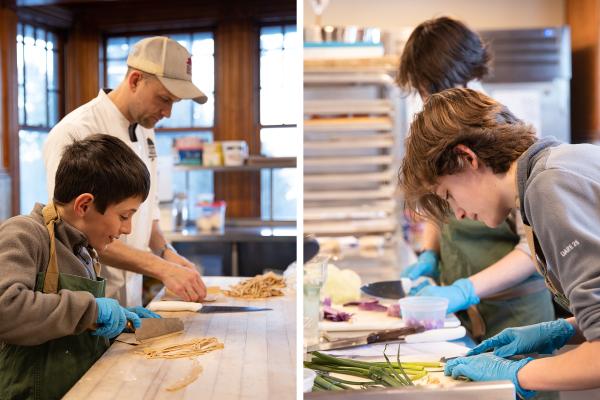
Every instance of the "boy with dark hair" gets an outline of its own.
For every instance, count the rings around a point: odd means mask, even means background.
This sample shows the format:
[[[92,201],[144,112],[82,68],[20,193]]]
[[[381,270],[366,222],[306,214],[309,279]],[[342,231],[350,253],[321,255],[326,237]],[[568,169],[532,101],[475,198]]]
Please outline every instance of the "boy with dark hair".
[[[111,136],[97,134],[69,145],[64,152],[56,174],[56,186],[53,203],[46,205],[36,204],[31,214],[13,217],[0,225],[0,399],[20,398],[55,399],[63,396],[105,351],[109,345],[108,339],[121,334],[129,319],[136,328],[141,324],[140,317],[159,317],[149,311],[140,307],[129,310],[121,307],[117,301],[104,297],[105,280],[99,276],[99,263],[95,249],[103,249],[122,234],[128,234],[131,229],[131,217],[148,195],[150,184],[149,172],[143,162],[120,140]]]
[[[469,29],[466,25],[459,21],[448,17],[441,17],[425,21],[417,26],[411,34],[402,52],[398,81],[403,88],[410,90],[416,90],[422,97],[426,97],[433,93],[458,86],[466,86],[470,81],[480,80],[487,75],[490,56],[487,47],[482,41],[478,34]]]
[[[442,286],[428,285],[428,280],[410,291],[417,295],[446,297],[449,301],[449,312],[467,311],[457,314],[476,340],[492,336],[507,327],[527,325],[554,319],[554,312],[550,296],[532,262],[520,218],[516,212],[509,215],[503,223],[492,229],[477,221],[468,221],[449,218],[439,226],[425,221],[420,246],[422,251],[416,263],[404,269],[402,276],[416,279],[421,276],[429,276],[436,279]],[[490,57],[487,48],[477,33],[469,29],[463,22],[447,17],[442,17],[422,22],[410,35],[402,54],[398,83],[409,91],[417,91],[424,100],[435,93],[454,87],[469,87],[482,91],[479,81],[487,74]]]
[[[450,89],[431,96],[412,124],[406,144],[406,155],[400,172],[409,208],[438,222],[446,220],[451,210],[459,221],[466,218],[482,221],[490,227],[499,226],[513,209],[517,209],[523,218],[535,265],[558,303],[572,312],[574,317],[517,328],[510,328],[483,342],[464,357],[449,361],[444,369],[447,375],[468,377],[473,380],[512,380],[520,396],[527,398],[535,394],[534,390],[582,390],[600,387],[600,303],[600,232],[598,202],[600,195],[600,147],[588,144],[562,144],[551,138],[537,140],[533,128],[519,120],[503,105],[480,93],[467,89]],[[572,350],[556,356],[534,359],[530,357],[515,361],[503,358],[519,354],[550,354],[567,343],[581,344]],[[493,348],[495,353],[479,354]]]

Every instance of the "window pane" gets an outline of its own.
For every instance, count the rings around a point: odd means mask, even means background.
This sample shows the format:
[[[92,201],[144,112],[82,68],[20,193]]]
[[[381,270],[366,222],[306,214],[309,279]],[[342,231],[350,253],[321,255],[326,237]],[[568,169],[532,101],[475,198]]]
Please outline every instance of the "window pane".
[[[107,88],[116,88],[124,78],[127,71],[127,66],[125,60],[121,61],[107,61]]]
[[[273,219],[271,211],[271,188],[272,184],[271,175],[273,170],[269,169],[262,169],[261,172],[261,218],[264,220],[271,220]]]
[[[276,27],[265,27],[261,29],[260,41],[261,49],[267,50],[270,49],[283,49],[283,35],[281,26]]]
[[[25,123],[25,117],[24,96],[24,86],[19,86],[18,89],[18,105],[19,121],[19,125],[24,125]]]
[[[49,126],[51,127],[58,123],[59,118],[58,114],[59,106],[59,97],[57,91],[50,91],[48,94],[48,101],[49,121]]]
[[[164,118],[157,124],[157,128],[172,128],[185,127],[183,128],[191,127],[192,113],[192,101],[186,100],[182,100],[178,102],[173,104],[171,112],[171,116],[168,118]]]
[[[261,212],[263,220],[296,220],[296,214],[297,184],[297,168],[287,168],[283,169],[261,170]],[[270,176],[273,172],[272,183]],[[273,192],[271,197],[271,186]]]
[[[57,59],[55,52],[51,50],[46,52],[47,77],[48,87],[50,89],[56,89],[58,84],[57,79],[58,70]]]
[[[24,78],[23,63],[23,40],[22,36],[18,35],[17,52],[17,60],[18,84],[22,86]]]
[[[46,178],[45,169],[42,158],[42,150],[49,128],[58,121],[60,108],[59,101],[59,53],[57,36],[40,28],[19,24],[17,39],[18,99],[19,123],[20,127],[19,136],[20,190],[20,213],[29,213],[36,202],[47,203],[49,197],[46,191]],[[33,126],[39,126],[39,129],[24,129],[26,125]]]
[[[211,33],[195,33],[193,36],[192,54],[196,56],[201,55],[214,55],[214,41]]]
[[[260,79],[260,125],[297,125],[300,117],[300,66],[301,62],[299,38],[294,25],[274,27],[261,28]],[[261,210],[263,219],[282,220],[294,220],[296,216],[296,168],[261,170]],[[271,157],[296,157],[299,142],[298,129],[294,127],[270,127],[261,129],[261,154]]]
[[[28,214],[32,209],[36,202],[47,203],[49,198],[46,187],[46,176],[42,156],[42,150],[47,134],[47,132],[19,130],[20,172],[21,187],[20,194],[20,203],[21,213]]]
[[[301,97],[300,86],[300,66],[301,62],[299,40],[295,30],[295,26],[286,26],[285,41],[282,33],[281,47],[261,48],[260,67],[260,119],[262,125],[285,125],[298,123]],[[269,28],[263,28],[262,33]]]
[[[192,58],[192,80],[209,98],[213,97],[214,89],[214,55],[198,55],[194,54]]]
[[[25,30],[26,34],[24,39],[25,45],[24,53],[25,71],[25,101],[26,119],[25,124],[32,126],[47,126],[46,73],[46,56],[45,41],[40,39],[34,39],[34,35],[33,28],[26,26]]]
[[[276,128],[262,128],[260,134],[262,155],[272,157],[296,157],[299,143],[299,133],[297,127],[280,127]]]
[[[126,59],[129,51],[129,46],[126,38],[122,37],[118,37],[114,38],[108,38],[107,40],[106,51],[107,59],[111,60],[118,59]]]
[[[201,105],[193,102],[193,127],[208,127],[213,126],[214,122],[214,97],[207,94],[208,98],[207,102]]]

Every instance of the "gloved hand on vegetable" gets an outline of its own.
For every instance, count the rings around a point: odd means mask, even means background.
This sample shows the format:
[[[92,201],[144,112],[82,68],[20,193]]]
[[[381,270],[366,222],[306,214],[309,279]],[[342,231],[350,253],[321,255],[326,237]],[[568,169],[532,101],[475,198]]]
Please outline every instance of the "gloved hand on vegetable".
[[[161,316],[153,312],[146,308],[139,306],[135,306],[133,307],[127,307],[126,309],[134,313],[140,317],[141,318],[161,318]]]
[[[416,263],[412,264],[402,271],[401,277],[407,277],[411,279],[411,280],[415,280],[421,276],[428,276],[436,279],[439,275],[438,262],[438,257],[435,251],[431,250],[427,250],[420,254],[418,258]]]
[[[468,278],[456,280],[452,285],[446,286],[437,286],[429,284],[429,282],[424,282],[411,290],[410,294],[418,296],[430,296],[443,297],[449,300],[448,309],[447,313],[451,313],[466,309],[472,305],[478,304],[480,301],[479,297],[475,294],[475,290],[473,285]]]
[[[501,357],[507,357],[518,354],[527,354],[532,353],[547,354],[551,354],[556,350],[564,346],[575,333],[575,329],[570,323],[563,319],[559,319],[554,321],[544,322],[528,326],[513,328],[508,328],[493,337],[485,340],[480,344],[468,352],[467,356],[481,353],[494,348],[494,354]]]
[[[483,354],[470,357],[462,357],[451,360],[447,362],[444,371],[445,375],[455,377],[464,376],[474,381],[487,381],[508,380],[512,381],[515,386],[517,392],[521,397],[526,399],[532,397],[537,392],[524,389],[520,386],[517,375],[518,371],[534,358],[528,358],[517,361],[508,360],[491,354]]]
[[[124,329],[128,320],[131,321],[135,328],[139,328],[141,325],[141,321],[138,315],[120,306],[117,300],[106,298],[97,298],[95,299],[98,309],[98,314],[96,322],[97,326],[96,330],[92,332],[92,335],[99,336],[104,336],[111,338],[118,336]]]

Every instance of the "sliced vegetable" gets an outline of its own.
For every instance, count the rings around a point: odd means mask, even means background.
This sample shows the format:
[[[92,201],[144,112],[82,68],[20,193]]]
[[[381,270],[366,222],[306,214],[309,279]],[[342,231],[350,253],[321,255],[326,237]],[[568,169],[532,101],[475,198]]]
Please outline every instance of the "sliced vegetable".
[[[324,318],[331,321],[338,322],[348,321],[351,318],[352,314],[339,310],[337,310],[329,306],[324,306],[323,309],[324,314]]]
[[[379,300],[375,299],[370,299],[362,301],[354,301],[345,303],[344,306],[358,306],[359,310],[372,311],[379,311],[384,312],[388,310],[386,306],[379,304]]]

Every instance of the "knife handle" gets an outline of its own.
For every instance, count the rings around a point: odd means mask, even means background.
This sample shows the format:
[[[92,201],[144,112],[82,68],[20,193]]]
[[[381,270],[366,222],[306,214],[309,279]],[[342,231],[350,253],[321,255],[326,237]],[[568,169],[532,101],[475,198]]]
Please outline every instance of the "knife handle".
[[[391,341],[402,339],[404,336],[412,334],[419,333],[424,331],[424,327],[420,326],[414,327],[405,327],[397,329],[391,330],[387,330],[374,332],[368,335],[367,340],[368,344],[380,342]]]

